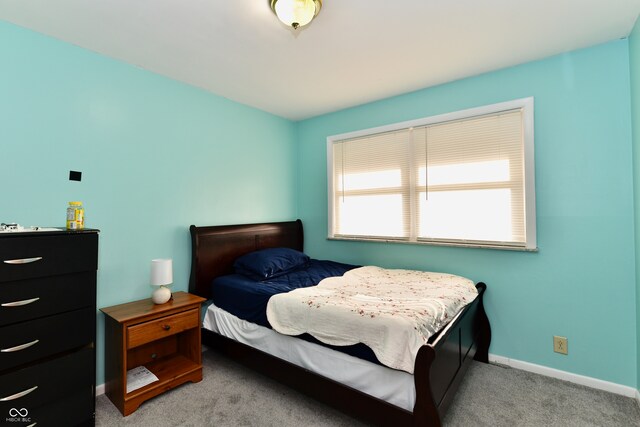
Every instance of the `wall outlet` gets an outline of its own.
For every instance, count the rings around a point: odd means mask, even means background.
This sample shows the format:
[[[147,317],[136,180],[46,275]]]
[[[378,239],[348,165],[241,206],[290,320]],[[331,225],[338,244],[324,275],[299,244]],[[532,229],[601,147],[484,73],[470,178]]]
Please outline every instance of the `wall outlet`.
[[[553,344],[554,352],[566,355],[568,354],[568,344],[567,339],[566,337],[554,336],[553,339]]]

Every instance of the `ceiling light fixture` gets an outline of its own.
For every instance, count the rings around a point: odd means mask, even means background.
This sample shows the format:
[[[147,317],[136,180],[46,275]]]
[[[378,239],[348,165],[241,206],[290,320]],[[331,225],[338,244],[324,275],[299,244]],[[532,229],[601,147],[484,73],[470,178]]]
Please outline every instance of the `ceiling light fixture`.
[[[322,0],[270,0],[271,6],[272,9],[280,21],[286,25],[291,27],[295,30],[310,23],[319,12],[322,6]]]

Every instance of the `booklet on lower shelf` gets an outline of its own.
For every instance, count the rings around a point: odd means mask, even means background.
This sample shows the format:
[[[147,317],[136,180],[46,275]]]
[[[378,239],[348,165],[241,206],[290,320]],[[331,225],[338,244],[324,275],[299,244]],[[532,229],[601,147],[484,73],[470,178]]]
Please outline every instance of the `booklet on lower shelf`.
[[[127,381],[126,392],[129,393],[135,390],[145,386],[159,380],[153,373],[143,366],[139,366],[128,371],[127,372]]]

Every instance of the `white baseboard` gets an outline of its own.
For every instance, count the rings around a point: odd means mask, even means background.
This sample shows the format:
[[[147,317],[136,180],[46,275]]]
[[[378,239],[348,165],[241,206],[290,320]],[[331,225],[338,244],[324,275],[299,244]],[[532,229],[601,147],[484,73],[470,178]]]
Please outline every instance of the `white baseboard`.
[[[640,390],[636,390],[636,393],[635,398],[639,408],[640,408]]]
[[[96,386],[96,397],[105,393],[105,384],[101,384]]]
[[[593,378],[547,367],[504,357],[492,354],[489,354],[489,362],[506,366],[570,382],[628,397],[635,398],[640,406],[640,392],[635,388]]]

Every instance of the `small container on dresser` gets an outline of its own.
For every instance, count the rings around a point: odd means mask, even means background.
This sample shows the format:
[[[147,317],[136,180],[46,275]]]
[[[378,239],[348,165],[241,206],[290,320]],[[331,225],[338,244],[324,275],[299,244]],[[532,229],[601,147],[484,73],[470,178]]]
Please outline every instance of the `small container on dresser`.
[[[49,425],[62,426],[95,425],[95,349],[96,323],[96,279],[98,244],[98,230],[85,229],[80,231],[17,232],[0,234],[0,423],[11,425]]]

